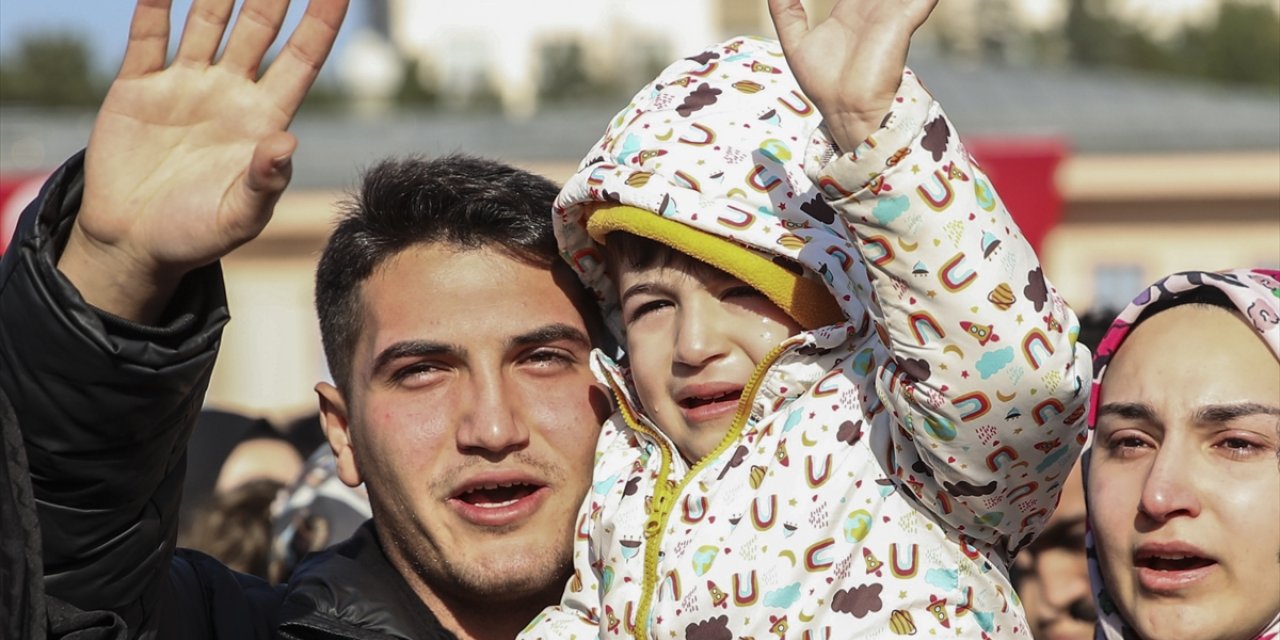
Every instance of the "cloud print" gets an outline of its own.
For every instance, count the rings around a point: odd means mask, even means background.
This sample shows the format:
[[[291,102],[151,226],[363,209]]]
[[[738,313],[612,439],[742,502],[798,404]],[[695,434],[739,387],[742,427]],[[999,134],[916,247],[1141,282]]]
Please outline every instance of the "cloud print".
[[[733,640],[733,635],[727,627],[728,618],[726,614],[697,623],[690,624],[686,627],[685,640]]]
[[[976,497],[990,495],[997,489],[997,482],[994,480],[984,485],[976,485],[964,480],[955,484],[947,482],[943,482],[943,486],[949,494],[958,497]]]
[[[907,196],[896,196],[881,200],[876,206],[872,212],[874,217],[883,225],[887,225],[896,219],[906,211],[910,205]]]
[[[771,607],[788,608],[797,601],[800,596],[800,583],[796,582],[786,587],[769,592],[763,597],[763,604]]]
[[[975,366],[978,370],[983,380],[988,379],[1012,362],[1014,358],[1014,350],[1011,346],[996,350],[984,353],[982,357],[976,362]]]
[[[680,106],[676,108],[677,113],[683,117],[687,117],[697,110],[715,103],[722,92],[718,89],[705,84],[701,84],[688,95]]]
[[[831,603],[832,610],[839,613],[848,613],[860,619],[872,612],[878,611],[884,606],[881,598],[882,584],[870,584],[860,586],[847,590],[842,589],[835,594]]]

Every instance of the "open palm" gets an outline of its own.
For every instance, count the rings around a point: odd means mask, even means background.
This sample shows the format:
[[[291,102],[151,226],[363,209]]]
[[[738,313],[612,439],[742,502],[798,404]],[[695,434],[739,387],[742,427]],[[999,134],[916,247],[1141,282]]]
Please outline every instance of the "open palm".
[[[811,28],[806,13],[799,0],[769,0],[769,8],[788,63],[803,91],[815,102],[837,142],[844,149],[851,150],[877,128],[896,94],[905,64],[911,36],[930,14],[938,0],[838,0],[828,17]]]
[[[258,70],[284,19],[289,0],[246,0],[220,59],[213,60],[231,16],[234,0],[196,0],[188,17],[176,58],[166,67],[170,1],[140,0],[134,15],[124,62],[99,112],[87,150],[85,194],[68,249],[104,265],[135,272],[140,278],[163,279],[166,273],[178,279],[188,270],[212,262],[261,232],[290,176],[290,158],[297,141],[286,130],[327,56],[346,11],[348,0],[313,0],[282,51],[260,78]]]

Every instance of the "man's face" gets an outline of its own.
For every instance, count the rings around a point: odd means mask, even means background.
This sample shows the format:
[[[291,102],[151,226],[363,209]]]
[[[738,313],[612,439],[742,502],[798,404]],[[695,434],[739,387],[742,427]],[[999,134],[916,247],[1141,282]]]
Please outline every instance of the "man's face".
[[[1213,307],[1183,306],[1165,311],[1141,323],[1120,347],[1104,376],[1088,477],[1089,512],[1101,568],[1113,600],[1142,638],[1153,640],[1250,638],[1280,610],[1280,527],[1280,468],[1276,462],[1280,439],[1280,366],[1264,342],[1235,314]]]
[[[444,244],[415,245],[386,261],[363,285],[363,324],[354,352],[348,398],[329,385],[321,385],[322,409],[344,482],[366,482],[383,545],[392,561],[421,594],[460,601],[511,602],[559,596],[568,571],[576,512],[589,484],[598,429],[610,410],[606,392],[596,384],[587,364],[591,347],[585,322],[563,286],[568,279],[490,249],[461,250]]]

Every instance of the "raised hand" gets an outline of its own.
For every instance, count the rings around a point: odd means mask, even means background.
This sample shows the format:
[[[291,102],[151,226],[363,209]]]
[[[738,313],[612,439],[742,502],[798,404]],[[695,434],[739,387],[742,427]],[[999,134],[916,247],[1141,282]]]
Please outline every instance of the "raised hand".
[[[911,36],[930,14],[938,0],[838,0],[828,17],[811,28],[800,0],[768,0],[770,12],[789,65],[802,89],[816,104],[835,141],[843,150],[851,151],[878,128],[897,91],[905,64]]]
[[[101,107],[91,135],[86,158],[86,184],[80,212],[58,266],[93,306],[144,323],[159,316],[183,274],[221,258],[262,231],[291,175],[291,157],[298,141],[286,130],[329,53],[350,0],[311,0],[302,20],[270,67],[259,77],[259,66],[280,31],[290,0],[245,0],[222,55],[214,60],[231,16],[235,0],[194,0],[175,59],[166,68],[171,0],[138,0],[122,66]]]

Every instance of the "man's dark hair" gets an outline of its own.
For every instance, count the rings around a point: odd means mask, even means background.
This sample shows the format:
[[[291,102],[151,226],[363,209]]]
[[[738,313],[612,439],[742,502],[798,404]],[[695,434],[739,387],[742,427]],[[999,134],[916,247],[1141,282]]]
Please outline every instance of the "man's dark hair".
[[[363,319],[361,286],[381,264],[405,250],[421,244],[441,243],[464,249],[494,248],[535,266],[569,269],[560,259],[550,213],[559,188],[546,178],[496,161],[456,154],[433,159],[417,157],[384,160],[365,172],[359,193],[351,194],[342,206],[342,215],[321,256],[317,270],[315,298],[324,349],[334,381],[344,395],[349,391],[352,357]],[[594,338],[601,334],[598,308],[582,290],[571,292]]]

